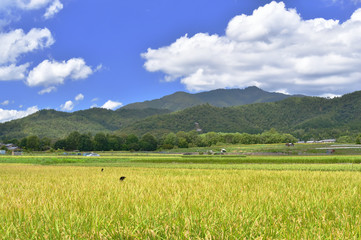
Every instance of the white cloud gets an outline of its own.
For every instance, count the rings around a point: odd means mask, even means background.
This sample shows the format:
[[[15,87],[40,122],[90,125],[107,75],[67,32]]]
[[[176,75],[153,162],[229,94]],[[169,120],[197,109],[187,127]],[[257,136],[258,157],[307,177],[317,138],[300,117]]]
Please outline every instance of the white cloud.
[[[22,29],[18,29],[5,33],[0,33],[0,64],[12,63],[16,62],[18,57],[25,53],[31,52],[38,49],[42,49],[51,46],[54,42],[51,32],[46,28],[43,29],[33,28],[26,35]]]
[[[335,4],[341,4],[350,3],[350,2],[356,5],[356,4],[361,3],[361,0],[329,0],[330,3]]]
[[[66,111],[71,111],[74,107],[74,103],[70,100],[68,101],[66,101],[65,104],[63,104],[60,106],[61,110]]]
[[[59,85],[64,84],[65,80],[68,79],[76,80],[81,79],[85,79],[94,72],[89,66],[87,66],[84,60],[80,58],[75,58],[65,61],[61,62],[45,60],[32,70],[30,72],[25,82],[31,87],[36,86],[42,86],[46,88],[53,87],[53,91],[55,86]]]
[[[13,110],[5,110],[0,108],[0,122],[4,122],[9,121],[16,119],[25,117],[38,111],[39,110],[37,106],[32,106],[34,107],[29,107],[29,108],[23,111]]]
[[[84,95],[80,93],[81,94],[78,94],[75,98],[76,101],[80,101],[84,99]]]
[[[165,73],[165,81],[174,81],[179,79],[189,90],[194,91],[208,90],[227,87],[231,88],[255,85],[264,89],[274,91],[281,90],[285,92],[318,95],[326,93],[339,94],[361,89],[361,9],[357,10],[348,21],[341,23],[336,20],[328,20],[320,18],[305,20],[293,9],[286,9],[284,2],[272,2],[255,10],[252,15],[240,15],[235,17],[229,22],[224,36],[199,33],[191,37],[183,36],[170,45],[156,49],[149,49],[141,56],[146,60],[144,67],[151,72],[159,71]]]
[[[1,66],[0,64],[0,81],[19,80],[24,79],[25,77],[26,72],[29,65],[30,64],[25,64],[18,66],[14,65],[16,64],[12,64],[7,66]]]
[[[45,48],[51,46],[54,42],[51,32],[46,28],[42,29],[32,28],[28,33],[24,33],[23,29],[18,29],[5,33],[0,31],[0,81],[4,81],[19,80],[26,78],[27,70],[30,64],[27,63],[17,66],[17,61],[22,55],[36,50]]]
[[[5,105],[9,105],[10,101],[8,100],[6,100],[2,102],[1,101],[0,105],[7,106]]]
[[[47,9],[44,15],[44,18],[47,19],[51,18],[61,10],[63,9],[63,5],[59,0],[55,0]]]
[[[56,90],[56,87],[52,87],[54,86],[46,88],[45,88],[39,91],[38,94],[41,95],[48,93],[50,93]]]
[[[44,8],[47,8],[45,13],[44,16],[46,19],[51,17],[55,15],[57,13],[63,8],[63,4],[58,0],[1,0],[0,3],[0,12],[11,12],[11,10],[18,9],[25,11],[36,10]]]
[[[111,101],[113,100],[109,100],[102,106],[100,107],[103,108],[113,110],[123,105],[121,102]]]
[[[13,1],[15,2],[15,6],[20,8],[23,9],[29,10],[40,9],[45,7],[53,1],[53,0],[18,0],[17,1]]]

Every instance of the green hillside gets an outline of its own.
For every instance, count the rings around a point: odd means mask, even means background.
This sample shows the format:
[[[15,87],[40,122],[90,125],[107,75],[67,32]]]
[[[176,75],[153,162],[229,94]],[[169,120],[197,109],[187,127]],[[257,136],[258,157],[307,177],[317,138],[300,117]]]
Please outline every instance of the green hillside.
[[[160,116],[152,116],[128,126],[120,131],[127,133],[133,132],[141,135],[147,132],[158,134],[167,132],[190,131],[195,129],[195,122],[198,122],[204,132],[236,132],[259,133],[274,128],[279,131],[291,133],[299,137],[334,137],[349,133],[356,133],[361,131],[361,92],[353,92],[355,93],[345,95],[341,98],[329,99],[314,97],[298,97],[288,98],[279,102],[250,104],[236,107],[220,108],[207,104]]]
[[[333,138],[345,135],[355,135],[361,133],[361,91],[345,95],[339,98],[329,99],[314,97],[292,97],[276,102],[258,103],[229,107],[217,107],[208,103],[173,112],[169,110],[152,108],[142,109],[135,109],[121,108],[115,111],[97,108],[69,113],[52,110],[42,110],[27,117],[0,124],[0,138],[20,138],[31,135],[36,135],[40,137],[63,138],[73,131],[78,131],[82,133],[90,133],[94,134],[99,132],[110,133],[133,133],[140,136],[148,132],[159,136],[167,132],[190,131],[195,129],[195,122],[199,123],[202,132],[234,132],[259,133],[274,128],[279,132],[290,133],[299,138],[306,139],[313,138]],[[211,94],[219,95],[229,92],[230,98],[223,97],[224,104],[228,102],[237,91],[229,90],[217,90],[205,95],[211,100],[217,98],[219,103],[221,98],[215,97]],[[257,88],[251,88],[247,89],[259,92]],[[261,97],[254,96],[254,100]]]
[[[71,113],[61,112],[53,110],[41,110],[27,117],[0,124],[0,138],[20,138],[32,135],[36,135],[40,137],[59,138],[63,138],[73,131],[78,131],[82,133],[90,133],[94,134],[98,132],[111,132],[134,122],[135,121],[152,115],[168,113],[168,110],[154,109],[134,110],[122,109],[115,111],[99,108],[91,108],[93,109],[84,110]]]
[[[249,87],[244,89],[219,89],[195,94],[191,94],[183,92],[177,92],[173,94],[155,100],[135,103],[124,106],[122,109],[144,109],[148,108],[167,109],[174,111],[182,110],[191,107],[204,104],[209,104],[213,106],[220,107],[225,107],[236,106],[254,103],[273,102],[285,99],[292,96],[279,93],[273,93],[264,91],[256,87]]]

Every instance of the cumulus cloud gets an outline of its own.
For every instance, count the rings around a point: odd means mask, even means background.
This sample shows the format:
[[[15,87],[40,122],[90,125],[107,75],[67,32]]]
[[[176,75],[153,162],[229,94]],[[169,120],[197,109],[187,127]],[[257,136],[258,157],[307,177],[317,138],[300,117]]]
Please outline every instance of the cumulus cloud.
[[[46,8],[46,11],[43,17],[47,19],[52,17],[61,10],[63,9],[63,4],[58,0],[1,0],[0,3],[0,12],[6,12],[10,15],[12,10],[17,10],[17,9],[25,11],[36,10],[44,8]]]
[[[51,32],[46,28],[42,29],[34,28],[27,33],[23,33],[25,32],[21,29],[17,29],[6,33],[0,33],[0,64],[5,64],[10,62],[13,63],[17,61],[17,58],[23,54],[31,52],[38,49],[42,49],[51,46],[54,42]]]
[[[84,95],[80,93],[81,94],[78,94],[75,98],[76,101],[80,101],[84,99]]]
[[[5,110],[1,108],[0,109],[0,123],[10,121],[16,119],[25,117],[38,111],[39,110],[37,106],[32,106],[34,107],[29,107],[29,108],[23,111],[13,110]]]
[[[113,110],[123,105],[121,102],[111,101],[113,100],[108,100],[105,104],[100,107],[103,108]]]
[[[47,19],[51,18],[61,10],[63,9],[63,5],[59,0],[55,0],[47,9],[44,15],[44,18]]]
[[[0,81],[19,80],[24,79],[25,77],[26,72],[29,65],[29,63],[18,66],[14,65],[16,64],[11,64],[7,66],[1,66],[0,64]]]
[[[63,104],[60,106],[61,110],[66,111],[71,111],[74,107],[74,103],[70,100],[68,101],[67,101]]]
[[[26,78],[27,70],[30,64],[26,63],[18,66],[16,64],[19,57],[26,53],[45,48],[51,46],[54,42],[51,32],[47,28],[41,29],[33,28],[28,33],[24,33],[23,29],[18,29],[5,33],[0,32],[0,81],[20,80]]]
[[[40,9],[45,7],[50,3],[54,0],[51,0],[18,0],[19,1],[14,1],[14,5],[22,9],[32,10],[35,9]]]
[[[57,85],[64,84],[65,80],[68,79],[76,80],[81,79],[85,79],[94,72],[89,66],[87,66],[84,60],[80,58],[74,58],[67,61],[60,62],[54,61],[45,60],[37,66],[32,70],[30,72],[26,80],[27,85],[32,87],[37,86],[42,86],[46,88],[52,87],[53,91]]]
[[[180,80],[190,91],[197,91],[224,88],[244,87],[253,85],[268,90],[276,91],[280,89],[286,92],[316,95],[329,94],[340,94],[353,91],[361,88],[361,9],[354,12],[350,19],[342,23],[336,20],[328,20],[320,18],[305,20],[299,15],[295,9],[287,9],[283,2],[272,2],[256,9],[251,15],[238,15],[229,22],[224,36],[199,33],[191,37],[183,36],[170,45],[155,49],[149,49],[141,56],[146,60],[144,66],[148,71],[153,72],[159,71],[164,73],[166,81]]]

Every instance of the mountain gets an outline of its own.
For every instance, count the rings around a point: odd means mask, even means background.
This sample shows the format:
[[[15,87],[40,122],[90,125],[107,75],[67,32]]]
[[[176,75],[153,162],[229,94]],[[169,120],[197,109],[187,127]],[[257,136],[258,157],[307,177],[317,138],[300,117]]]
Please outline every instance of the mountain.
[[[70,132],[75,131],[94,134],[98,132],[111,133],[134,133],[140,136],[148,132],[159,135],[170,132],[187,131],[194,130],[196,121],[204,132],[235,132],[258,133],[274,128],[280,132],[290,133],[299,138],[333,138],[344,135],[357,134],[361,133],[361,90],[338,98],[330,99],[315,97],[290,97],[276,102],[256,103],[244,105],[227,107],[217,107],[208,103],[172,112],[166,109],[147,108],[143,109],[135,109],[121,108],[115,111],[96,108],[70,113],[60,112],[53,110],[42,110],[27,117],[0,124],[0,138],[20,138],[31,135],[36,135],[40,137],[61,138],[67,136]],[[216,90],[198,95],[205,99],[204,94],[212,101],[212,94],[221,95],[224,91]],[[252,90],[256,92],[261,92],[256,88],[252,87],[246,91]],[[227,98],[223,98],[223,102],[228,102]],[[253,100],[262,98],[254,96]]]
[[[194,94],[190,94],[185,92],[177,92],[173,94],[165,96],[159,99],[149,101],[133,103],[122,107],[122,109],[144,109],[148,108],[163,109],[168,109],[172,111],[176,111],[185,109],[191,107],[204,104],[209,104],[213,106],[220,107],[226,107],[244,105],[253,103],[272,102],[279,101],[287,98],[292,96],[286,94],[269,92],[264,91],[254,86],[243,89],[220,89],[204,92]]]
[[[66,136],[73,131],[78,131],[82,133],[90,133],[94,134],[98,132],[111,132],[132,123],[137,120],[153,115],[160,114],[169,113],[169,110],[155,109],[144,109],[140,110],[134,109],[120,109],[115,111],[99,108],[91,108],[91,109],[73,112],[74,113],[61,112],[53,110],[41,110],[24,118],[0,124],[0,138],[20,138],[31,135],[36,135],[40,137],[61,138]]]
[[[209,104],[197,106],[180,111],[158,116],[150,116],[120,130],[125,133],[135,133],[139,135],[149,132],[156,134],[163,134],[167,132],[190,131],[195,129],[195,122],[199,123],[200,128],[205,132],[213,131],[218,132],[236,132],[259,133],[274,128],[279,131],[284,132],[291,133],[297,136],[322,137],[332,137],[361,132],[361,90],[338,98],[330,99],[315,97],[294,97],[285,99],[281,101],[268,103],[259,103],[233,107],[216,107]]]

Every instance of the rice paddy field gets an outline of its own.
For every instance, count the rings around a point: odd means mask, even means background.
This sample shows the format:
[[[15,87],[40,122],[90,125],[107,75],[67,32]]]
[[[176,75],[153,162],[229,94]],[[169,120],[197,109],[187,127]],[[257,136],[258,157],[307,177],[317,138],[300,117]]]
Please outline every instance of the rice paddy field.
[[[95,157],[43,155],[23,156],[0,156],[0,239],[361,239],[361,156],[356,155],[312,156],[187,156],[176,154],[141,154],[121,153]],[[126,177],[124,181],[118,180],[122,176]]]

